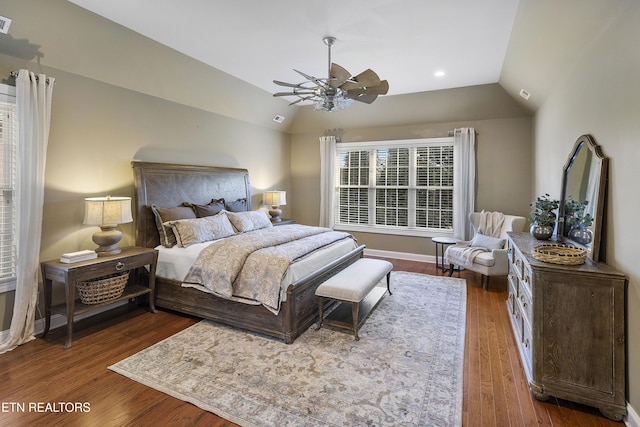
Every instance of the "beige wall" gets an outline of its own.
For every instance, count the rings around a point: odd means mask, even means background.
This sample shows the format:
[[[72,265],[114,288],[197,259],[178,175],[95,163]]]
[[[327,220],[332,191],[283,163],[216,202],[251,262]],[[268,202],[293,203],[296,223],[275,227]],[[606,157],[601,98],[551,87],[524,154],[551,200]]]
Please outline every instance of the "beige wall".
[[[258,208],[264,189],[290,189],[290,136],[278,128],[271,119],[286,103],[265,92],[149,40],[62,0],[0,0],[0,13],[13,19],[9,36],[0,35],[0,80],[8,76],[10,71],[26,68],[55,77],[51,127],[47,158],[41,260],[56,259],[61,253],[95,247],[90,236],[99,229],[82,225],[84,197],[102,195],[133,196],[132,160],[212,165],[247,168],[250,172],[254,207]],[[8,330],[13,304],[13,292],[0,295],[0,330]],[[124,234],[122,245],[134,244],[134,224],[125,224],[120,227]],[[62,287],[57,285],[54,303],[62,298]],[[287,205],[283,215],[290,216]]]
[[[492,210],[527,216],[531,199],[531,118],[496,84],[392,97],[390,101],[377,100],[375,104],[338,113],[318,113],[306,107],[298,114],[298,120],[304,120],[307,127],[316,131],[292,134],[291,166],[293,214],[298,222],[317,226],[319,219],[320,191],[320,167],[319,138],[326,129],[331,130],[338,129],[343,142],[423,138],[447,136],[449,131],[459,127],[473,127],[477,132],[477,209]],[[367,233],[354,233],[361,244],[365,244],[368,249],[424,255],[435,255],[435,249],[430,239],[422,237],[412,237]],[[387,109],[387,115],[382,115],[379,109]],[[358,127],[346,126],[351,122],[356,123]],[[298,130],[299,125],[297,120],[293,130]]]
[[[637,80],[640,75],[640,1],[599,1],[577,2],[572,14],[563,15],[559,28],[545,27],[547,32],[560,32],[564,28],[578,28],[584,25],[593,25],[594,20],[586,20],[583,15],[610,8],[610,15],[601,18],[609,24],[597,28],[584,43],[573,47],[580,52],[575,61],[567,64],[569,68],[557,70],[559,75],[566,76],[546,91],[550,94],[543,102],[535,117],[533,157],[534,194],[548,193],[557,198],[561,191],[561,170],[577,138],[583,134],[591,134],[610,160],[605,223],[606,234],[603,239],[606,255],[606,263],[624,273],[628,277],[627,312],[628,401],[637,415],[640,411],[640,327],[640,267],[637,248],[640,235],[638,184],[640,177],[638,162],[640,158],[640,85]],[[530,20],[539,12],[540,3],[536,0],[521,2],[521,13]],[[526,45],[514,45],[509,48],[534,58],[540,52],[529,50]],[[521,40],[531,39],[537,32],[532,29],[528,34],[523,30],[531,25],[519,26],[517,21],[514,28],[520,28],[525,33],[516,35]],[[536,48],[552,50],[556,41]],[[548,14],[540,14],[540,23]]]

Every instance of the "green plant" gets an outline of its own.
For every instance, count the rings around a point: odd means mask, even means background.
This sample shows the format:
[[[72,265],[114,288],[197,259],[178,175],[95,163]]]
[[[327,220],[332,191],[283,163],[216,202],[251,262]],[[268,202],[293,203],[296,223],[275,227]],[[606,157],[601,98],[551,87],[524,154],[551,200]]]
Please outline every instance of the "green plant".
[[[557,216],[553,211],[559,207],[559,200],[551,200],[549,194],[545,194],[544,196],[538,196],[529,206],[535,209],[530,213],[530,219],[533,223],[537,223],[539,225],[551,225],[555,224]]]
[[[588,205],[589,201],[576,201],[571,198],[569,198],[565,203],[564,215],[566,223],[572,227],[578,226],[589,227],[593,222],[593,217],[588,213],[585,214],[584,212]]]

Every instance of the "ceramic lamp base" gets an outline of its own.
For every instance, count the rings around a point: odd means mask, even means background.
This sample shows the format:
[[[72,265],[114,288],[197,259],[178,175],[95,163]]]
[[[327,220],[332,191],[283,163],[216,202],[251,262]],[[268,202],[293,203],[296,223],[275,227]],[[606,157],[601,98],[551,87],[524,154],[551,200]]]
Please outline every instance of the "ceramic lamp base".
[[[281,218],[282,210],[277,206],[272,206],[272,207],[269,211],[269,213],[271,217],[271,222],[281,222]]]
[[[101,231],[95,233],[92,237],[93,242],[99,246],[95,250],[99,257],[103,256],[120,254],[121,250],[116,244],[122,239],[122,233],[113,226],[101,226]]]

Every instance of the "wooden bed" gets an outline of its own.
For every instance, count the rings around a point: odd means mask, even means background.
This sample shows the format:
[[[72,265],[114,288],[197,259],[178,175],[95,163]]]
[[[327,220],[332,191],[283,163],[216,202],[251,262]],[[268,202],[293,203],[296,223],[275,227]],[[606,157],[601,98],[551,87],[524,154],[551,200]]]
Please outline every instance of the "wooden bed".
[[[292,342],[317,320],[318,309],[314,290],[323,282],[363,256],[363,245],[288,286],[286,300],[282,304],[278,315],[273,314],[261,305],[250,305],[225,299],[192,288],[182,287],[181,282],[160,277],[156,277],[156,306],[238,327],[280,339],[287,343]],[[205,166],[183,165],[133,161],[135,191],[134,206],[136,218],[136,246],[157,247],[160,242],[151,206],[170,207],[180,206],[184,202],[207,204],[213,199],[225,198],[228,202],[246,198],[247,210],[251,210],[251,200],[249,176],[247,169],[224,168]]]

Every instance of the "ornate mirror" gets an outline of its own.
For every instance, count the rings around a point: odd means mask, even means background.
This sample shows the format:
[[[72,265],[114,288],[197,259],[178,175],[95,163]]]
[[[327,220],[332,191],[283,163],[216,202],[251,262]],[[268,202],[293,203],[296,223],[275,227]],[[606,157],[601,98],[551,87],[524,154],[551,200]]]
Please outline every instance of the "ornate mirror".
[[[582,135],[576,142],[563,169],[562,193],[559,212],[560,218],[564,218],[564,224],[558,228],[562,234],[563,239],[586,249],[589,257],[595,262],[599,261],[601,234],[608,165],[608,160],[603,154],[600,147],[590,135]],[[572,220],[572,211],[576,206],[580,207],[582,217],[589,215],[590,219],[586,220],[584,225],[588,230],[589,238],[578,238],[577,229],[580,225],[576,224],[575,216]]]

